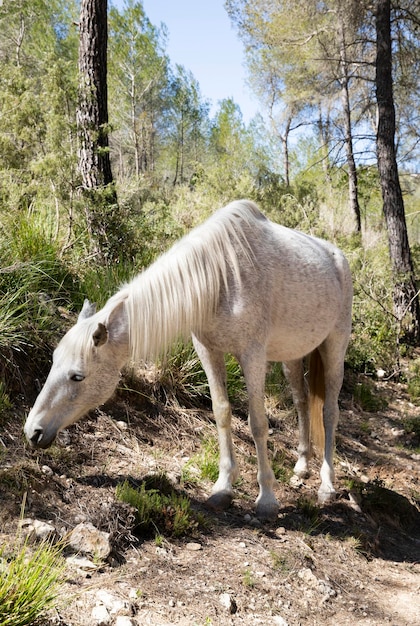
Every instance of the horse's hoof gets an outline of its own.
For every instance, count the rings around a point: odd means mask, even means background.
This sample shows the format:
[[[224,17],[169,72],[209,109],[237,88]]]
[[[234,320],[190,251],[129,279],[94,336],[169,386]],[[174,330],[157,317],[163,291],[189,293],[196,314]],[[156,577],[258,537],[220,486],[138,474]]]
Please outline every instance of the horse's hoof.
[[[295,468],[293,476],[298,480],[304,480],[309,478],[311,474],[311,472],[310,471],[306,469],[306,470],[303,469],[298,471],[297,472]]]
[[[216,512],[220,511],[224,511],[229,508],[232,502],[233,498],[232,494],[225,492],[219,492],[211,495],[206,501],[205,506],[209,509]]]
[[[328,504],[336,500],[337,498],[337,494],[335,490],[333,489],[334,490],[326,491],[318,491],[318,504],[321,506]]]
[[[269,522],[273,522],[277,520],[278,515],[279,511],[279,505],[276,503],[268,503],[264,504],[257,504],[256,511],[256,517],[261,521]]]
[[[305,463],[301,463],[298,461],[295,466],[293,471],[295,476],[300,479],[306,479],[310,477],[311,473],[306,462]]]

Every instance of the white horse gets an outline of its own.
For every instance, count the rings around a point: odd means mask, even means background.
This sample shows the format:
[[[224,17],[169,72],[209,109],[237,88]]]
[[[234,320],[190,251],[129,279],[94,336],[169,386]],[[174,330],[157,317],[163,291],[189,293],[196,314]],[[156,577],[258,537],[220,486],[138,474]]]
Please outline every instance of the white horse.
[[[267,453],[268,424],[264,408],[266,361],[281,361],[292,389],[299,422],[298,460],[293,471],[300,477],[307,477],[312,437],[322,450],[321,484],[318,494],[320,503],[330,500],[335,492],[333,462],[335,431],[339,415],[338,398],[343,379],[344,358],[351,330],[352,282],[347,260],[333,244],[270,222],[251,201],[236,201],[217,211],[204,223],[193,230],[107,301],[99,312],[86,300],[76,323],[61,340],[54,353],[52,367],[45,384],[28,416],[24,430],[32,447],[47,448],[60,430],[75,422],[89,410],[105,402],[112,395],[120,376],[120,370],[128,361],[149,360],[157,357],[178,338],[190,335],[208,378],[220,447],[219,475],[207,504],[220,511],[231,503],[234,483],[238,476],[231,435],[231,410],[227,395],[224,353],[229,352],[237,358],[243,370],[249,399],[249,423],[257,452],[259,493],[256,503],[256,515],[263,519],[276,519],[279,508],[274,492],[275,477]],[[309,383],[309,395],[304,377],[303,358],[311,353]],[[314,429],[309,424],[318,416]]]

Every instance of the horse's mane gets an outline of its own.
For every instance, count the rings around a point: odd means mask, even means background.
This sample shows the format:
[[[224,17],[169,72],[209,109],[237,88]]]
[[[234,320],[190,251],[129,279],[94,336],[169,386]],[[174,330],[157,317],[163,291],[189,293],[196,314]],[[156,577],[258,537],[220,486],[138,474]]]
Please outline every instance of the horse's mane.
[[[222,289],[228,291],[241,282],[241,270],[244,264],[253,262],[253,252],[249,241],[250,235],[257,228],[257,221],[267,220],[254,203],[247,201],[236,201],[217,211],[205,222],[190,232],[115,295],[113,301],[124,299],[129,323],[131,357],[133,361],[154,359],[172,344],[175,339],[188,337],[191,331],[198,332],[216,309]]]

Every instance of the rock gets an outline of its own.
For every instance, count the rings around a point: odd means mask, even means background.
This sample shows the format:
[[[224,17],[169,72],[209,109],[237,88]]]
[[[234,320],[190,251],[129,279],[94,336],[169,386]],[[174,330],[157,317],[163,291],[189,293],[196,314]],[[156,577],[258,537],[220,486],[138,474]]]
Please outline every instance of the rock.
[[[128,607],[125,601],[108,591],[104,589],[97,591],[96,597],[100,603],[104,605],[111,615],[115,614]]]
[[[53,469],[46,465],[43,465],[41,468],[42,473],[48,476],[49,476],[53,475],[54,471],[53,473]]]
[[[320,580],[318,586],[318,591],[327,598],[332,598],[337,596],[337,592],[335,590],[328,582],[324,580]]]
[[[69,565],[76,566],[78,569],[86,571],[93,571],[98,569],[98,565],[94,563],[90,560],[85,557],[77,556],[78,555],[73,555],[66,558],[66,561]]]
[[[304,581],[302,582],[304,582],[310,586],[313,587],[318,585],[318,580],[310,568],[305,568],[298,571],[298,577]]]
[[[58,538],[58,534],[54,526],[46,522],[38,520],[34,520],[30,518],[25,518],[20,522],[20,526],[24,532],[28,537],[31,540],[37,539],[42,540],[49,540],[53,539]]]
[[[231,614],[233,614],[237,612],[237,605],[235,600],[230,594],[226,593],[222,593],[219,597],[219,601],[222,606]]]
[[[274,616],[273,620],[275,625],[278,626],[288,626],[288,623],[280,616]]]
[[[98,530],[90,522],[82,522],[75,527],[69,536],[68,545],[74,551],[89,554],[99,559],[106,559],[110,554],[112,547],[110,543],[110,534]]]
[[[198,551],[202,550],[202,545],[199,543],[194,542],[190,542],[186,544],[186,549],[190,551]]]
[[[111,617],[107,609],[104,605],[100,605],[93,607],[91,615],[93,622],[96,626],[108,626],[111,622]]]
[[[118,616],[115,621],[115,626],[137,626],[137,622],[131,618],[127,616]]]
[[[335,597],[337,594],[335,590],[328,581],[319,579],[317,578],[310,568],[305,568],[298,571],[298,577],[305,583],[310,587],[317,589],[325,598],[325,599]]]

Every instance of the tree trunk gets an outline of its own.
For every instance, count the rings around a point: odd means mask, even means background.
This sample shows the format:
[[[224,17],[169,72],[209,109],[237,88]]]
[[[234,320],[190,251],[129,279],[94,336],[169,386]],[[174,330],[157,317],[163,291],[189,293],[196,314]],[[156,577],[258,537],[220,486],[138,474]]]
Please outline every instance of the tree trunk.
[[[289,145],[289,138],[292,120],[292,113],[287,115],[285,127],[284,134],[280,133],[280,137],[283,147],[284,174],[285,181],[286,187],[290,187],[290,168]]]
[[[344,117],[344,127],[345,137],[346,155],[348,170],[349,201],[350,209],[355,216],[356,230],[359,234],[361,231],[361,216],[358,198],[358,185],[356,165],[354,157],[351,118],[351,112],[349,92],[349,78],[345,36],[345,31],[342,14],[340,16],[340,77],[341,95]]]
[[[107,70],[107,0],[81,0],[79,58],[79,100],[77,114],[77,123],[80,143],[79,156],[79,165],[83,186],[87,189],[95,189],[113,182],[110,162],[108,138]]]
[[[90,240],[91,253],[101,262],[110,261],[119,254],[113,249],[118,239],[115,230],[117,226],[118,212],[117,198],[111,170],[108,135],[107,68],[107,0],[81,0],[79,56],[79,97],[76,117],[79,142],[78,162],[85,199],[85,217]]]
[[[390,0],[376,0],[376,35],[377,39],[376,66],[376,94],[378,111],[377,150],[378,165],[383,203],[383,210],[388,231],[389,249],[394,278],[394,312],[407,339],[413,341],[420,339],[420,310],[417,290],[408,238],[403,201],[398,172],[395,147],[395,113],[393,95],[391,37]]]

